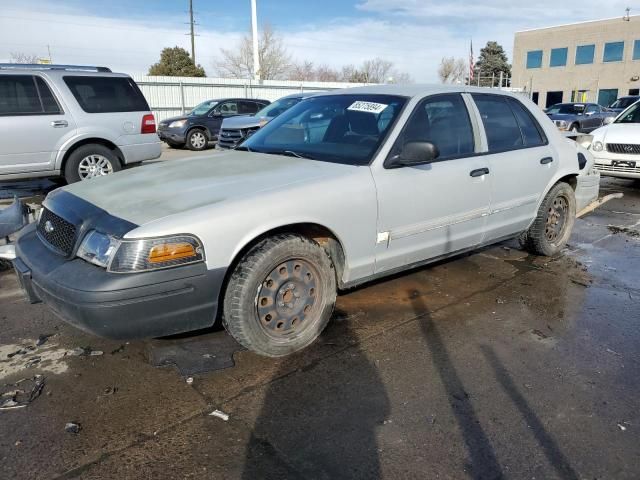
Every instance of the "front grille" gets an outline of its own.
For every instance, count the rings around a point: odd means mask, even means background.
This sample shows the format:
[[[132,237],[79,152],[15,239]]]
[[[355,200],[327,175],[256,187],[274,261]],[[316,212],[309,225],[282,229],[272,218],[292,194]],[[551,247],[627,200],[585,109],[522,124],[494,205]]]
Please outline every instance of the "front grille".
[[[221,129],[218,138],[218,144],[223,147],[228,148],[233,148],[239,144],[243,140],[245,136],[243,130],[237,129]]]
[[[74,247],[76,236],[76,229],[74,225],[45,208],[44,207],[37,228],[37,230],[42,239],[58,251],[68,257],[72,252]]]
[[[640,144],[620,144],[610,143],[606,145],[607,151],[612,152],[610,153],[625,154],[640,155]]]

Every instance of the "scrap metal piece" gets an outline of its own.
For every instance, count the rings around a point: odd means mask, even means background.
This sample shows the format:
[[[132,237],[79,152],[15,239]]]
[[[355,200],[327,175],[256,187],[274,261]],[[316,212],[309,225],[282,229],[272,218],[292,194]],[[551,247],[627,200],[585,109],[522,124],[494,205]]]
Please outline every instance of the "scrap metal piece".
[[[611,200],[621,198],[625,195],[622,193],[614,193],[605,196],[594,201],[588,205],[576,214],[576,218],[579,218],[593,211],[605,203]]]

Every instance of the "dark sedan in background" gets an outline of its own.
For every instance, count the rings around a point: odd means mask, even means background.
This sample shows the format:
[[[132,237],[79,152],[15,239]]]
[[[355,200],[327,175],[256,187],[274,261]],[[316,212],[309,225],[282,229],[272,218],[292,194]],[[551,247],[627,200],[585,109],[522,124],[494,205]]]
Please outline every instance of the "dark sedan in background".
[[[616,113],[606,108],[594,103],[562,103],[551,106],[545,111],[549,117],[561,131],[588,133],[604,125],[606,118],[615,118]]]
[[[159,137],[170,146],[176,148],[181,148],[185,146],[191,150],[199,151],[206,149],[210,141],[215,141],[224,119],[232,116],[254,114],[271,103],[267,100],[255,99],[227,98],[228,99],[208,100],[201,103],[185,116],[173,117],[160,122],[157,131]]]
[[[618,114],[625,110],[627,108],[635,103],[640,99],[640,95],[631,95],[629,96],[625,96],[618,99],[612,104],[611,104],[608,109]]]

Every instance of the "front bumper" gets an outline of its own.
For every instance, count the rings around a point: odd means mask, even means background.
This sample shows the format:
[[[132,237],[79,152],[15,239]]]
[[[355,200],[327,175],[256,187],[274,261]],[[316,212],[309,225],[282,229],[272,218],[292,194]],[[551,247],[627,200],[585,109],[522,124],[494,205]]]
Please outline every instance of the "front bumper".
[[[186,143],[186,130],[182,129],[172,129],[166,128],[164,129],[158,129],[157,132],[158,137],[163,141],[167,142],[180,143]]]
[[[603,175],[615,177],[636,179],[640,178],[640,155],[623,155],[604,151],[602,152],[593,152],[595,159],[595,163],[594,167]]]
[[[60,256],[48,249],[37,236],[34,228],[30,225],[16,242],[16,257],[14,265],[20,283],[30,303],[43,302],[65,321],[80,329],[103,337],[119,339],[149,338],[176,334],[209,327],[214,323],[217,311],[218,298],[226,269],[207,270],[205,264],[195,264],[163,270],[133,274],[114,274],[77,258],[70,260]]]

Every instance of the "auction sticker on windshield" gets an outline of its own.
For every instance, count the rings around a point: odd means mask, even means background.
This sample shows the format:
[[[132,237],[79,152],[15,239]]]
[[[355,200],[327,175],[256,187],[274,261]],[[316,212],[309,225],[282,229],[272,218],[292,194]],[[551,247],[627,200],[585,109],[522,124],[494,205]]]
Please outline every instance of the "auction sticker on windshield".
[[[373,102],[361,101],[356,101],[346,110],[355,111],[366,112],[368,113],[379,114],[386,109],[388,105]]]

